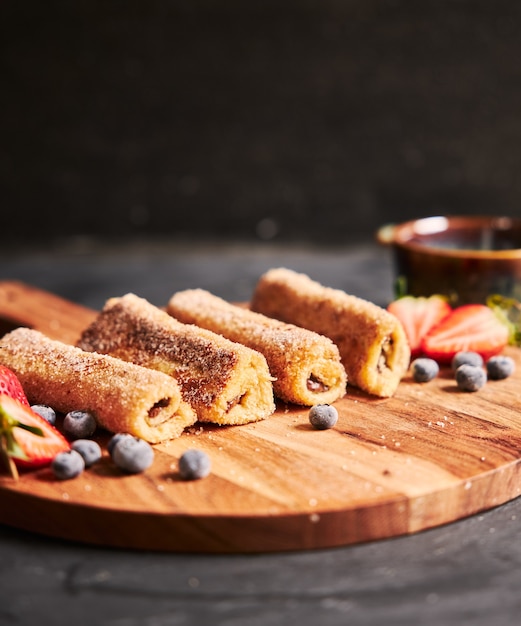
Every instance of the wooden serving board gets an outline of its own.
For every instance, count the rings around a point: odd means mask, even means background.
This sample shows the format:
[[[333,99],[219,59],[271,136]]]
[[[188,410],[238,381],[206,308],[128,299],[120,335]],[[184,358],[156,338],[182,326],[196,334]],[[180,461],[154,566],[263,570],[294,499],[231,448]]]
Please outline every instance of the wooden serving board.
[[[479,393],[459,393],[448,369],[435,380],[421,385],[406,377],[393,398],[376,399],[352,389],[336,404],[340,418],[334,430],[314,431],[308,423],[308,409],[280,404],[274,416],[260,423],[234,427],[197,426],[178,439],[157,446],[154,464],[145,474],[128,476],[115,469],[105,450],[102,461],[71,481],[56,481],[48,468],[23,473],[17,482],[4,474],[0,476],[0,522],[37,533],[106,546],[170,551],[226,553],[280,551],[332,547],[397,536],[448,523],[506,502],[521,494],[521,350],[507,349],[517,362],[517,372],[505,381],[490,381]],[[1,333],[24,324],[63,341],[74,343],[82,330],[93,318],[96,312],[24,284],[0,282]],[[205,479],[188,482],[179,479],[176,462],[184,450],[195,447],[208,451],[212,461],[212,473]]]

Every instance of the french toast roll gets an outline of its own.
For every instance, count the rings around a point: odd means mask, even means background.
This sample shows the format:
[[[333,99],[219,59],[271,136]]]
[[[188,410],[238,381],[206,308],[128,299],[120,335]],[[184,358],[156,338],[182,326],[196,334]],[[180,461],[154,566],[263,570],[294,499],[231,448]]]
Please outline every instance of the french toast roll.
[[[338,349],[334,343],[326,337],[294,325],[285,323],[230,303],[202,289],[195,289],[177,292],[172,296],[167,305],[166,311],[181,322],[195,324],[262,353],[265,357],[274,380],[273,385],[275,396],[286,402],[310,406],[321,403],[332,403],[344,395],[346,390],[346,373],[341,361]]]
[[[130,293],[118,298],[110,298],[91,325],[83,331],[78,344],[82,349],[111,355],[170,375],[178,382],[184,400],[194,408],[199,421],[225,425],[245,424],[267,418],[274,412],[275,407],[271,375],[263,355],[242,345],[230,341],[221,336],[193,325],[184,324],[172,318],[169,314],[142,298]]]
[[[22,327],[8,333],[0,341],[0,363],[14,371],[21,383],[30,403],[45,404],[60,412],[66,413],[72,410],[87,410],[92,412],[100,426],[111,432],[127,432],[152,443],[157,443],[178,437],[185,428],[195,423],[196,417],[194,410],[182,398],[180,386],[170,376],[108,356],[84,351],[77,347],[51,339],[38,331]]]
[[[377,305],[337,289],[326,287],[303,274],[284,268],[274,268],[262,275],[256,284],[251,303],[251,309],[264,314],[314,331],[329,337],[338,347],[347,375],[349,383],[375,396],[388,397],[394,394],[400,381],[408,369],[410,360],[410,350],[403,327],[396,317]]]

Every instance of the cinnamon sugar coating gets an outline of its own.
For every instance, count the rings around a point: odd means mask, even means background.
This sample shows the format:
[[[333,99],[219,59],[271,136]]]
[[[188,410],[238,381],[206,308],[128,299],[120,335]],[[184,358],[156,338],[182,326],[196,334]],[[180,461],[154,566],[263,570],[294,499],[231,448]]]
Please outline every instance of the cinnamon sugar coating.
[[[371,394],[382,397],[393,396],[401,379],[408,369],[410,358],[410,349],[402,326],[395,316],[375,304],[333,288],[325,287],[306,276],[285,268],[276,268],[270,270],[260,277],[253,294],[251,305],[252,310],[314,331],[329,337],[338,347],[350,383]]]
[[[49,338],[37,331],[26,328],[18,328],[4,336],[0,341],[0,362],[14,371],[19,379],[30,402],[46,404],[63,413],[73,410],[88,410],[94,414],[99,425],[112,432],[128,432],[151,443],[156,443],[177,437],[196,421],[195,411],[182,398],[180,387],[172,378],[164,374],[108,356],[84,351],[79,348]]]
[[[271,376],[265,358],[260,353],[228,340],[214,333],[175,320],[164,311],[134,294],[128,294],[120,298],[109,299],[96,319],[83,333],[78,344],[82,349],[111,355],[170,375],[179,383],[184,400],[193,407],[199,420],[223,425],[242,424],[267,418],[275,409]]]
[[[273,385],[275,395],[281,400],[301,405],[311,406],[318,403],[332,403],[344,395],[346,388],[346,372],[341,362],[338,349],[330,339],[311,331],[273,319],[232,304],[202,289],[194,289],[175,293],[168,302],[167,312],[181,322],[195,324],[262,353],[265,357],[274,380]]]

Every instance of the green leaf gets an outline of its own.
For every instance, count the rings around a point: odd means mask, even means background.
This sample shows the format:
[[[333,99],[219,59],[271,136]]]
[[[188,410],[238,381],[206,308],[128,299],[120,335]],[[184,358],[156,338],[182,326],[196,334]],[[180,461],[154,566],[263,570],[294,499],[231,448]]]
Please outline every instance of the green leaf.
[[[521,346],[521,304],[517,299],[504,297],[498,294],[489,296],[486,303],[494,312],[500,321],[508,327],[509,333],[509,345],[517,346]]]
[[[394,285],[394,293],[395,299],[398,299],[408,295],[408,287],[407,278],[402,275],[396,277]]]

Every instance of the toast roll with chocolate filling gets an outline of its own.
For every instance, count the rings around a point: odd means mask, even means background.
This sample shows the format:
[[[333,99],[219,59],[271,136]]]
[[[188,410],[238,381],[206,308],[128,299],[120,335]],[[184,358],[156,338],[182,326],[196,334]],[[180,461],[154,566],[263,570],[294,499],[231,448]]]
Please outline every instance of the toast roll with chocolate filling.
[[[330,338],[338,347],[348,378],[348,382],[370,394],[381,397],[393,396],[400,381],[408,369],[410,360],[410,350],[404,330],[397,318],[384,309],[375,304],[340,290],[323,286],[306,275],[284,268],[270,269],[260,278],[252,296],[251,309],[264,314],[314,331]]]
[[[178,382],[184,400],[194,408],[199,421],[225,425],[245,424],[267,418],[274,412],[275,408],[271,376],[264,355],[197,326],[181,323],[148,301],[133,294],[128,294],[122,297],[109,299],[94,321],[82,334],[78,344],[82,349],[111,355],[170,375]]]
[[[343,396],[346,390],[346,374],[337,348],[331,340],[314,332],[264,316],[228,302],[202,289],[194,289],[175,293],[168,302],[167,312],[181,322],[195,324],[262,353],[265,357],[274,380],[273,385],[275,396],[286,402],[310,406],[320,403],[331,403]]]
[[[51,339],[37,331],[26,328],[19,328],[0,338],[0,362],[16,374],[31,404],[44,404],[64,413],[74,410],[86,410],[92,412],[100,426],[113,433],[126,432],[152,443],[157,443],[178,437],[185,428],[196,423],[196,414],[190,405],[183,400],[180,387],[170,376],[108,356],[84,351],[77,347]]]

